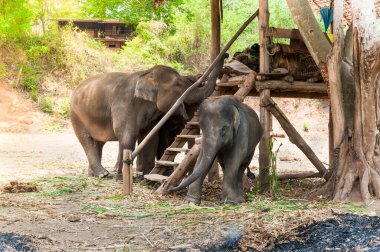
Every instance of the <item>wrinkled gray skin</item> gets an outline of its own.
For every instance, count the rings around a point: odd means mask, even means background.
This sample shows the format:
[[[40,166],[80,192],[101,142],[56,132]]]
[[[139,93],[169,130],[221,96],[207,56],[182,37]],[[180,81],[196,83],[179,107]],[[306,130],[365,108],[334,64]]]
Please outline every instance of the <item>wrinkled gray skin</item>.
[[[244,202],[243,191],[243,177],[244,171],[248,166],[254,153],[255,149],[261,138],[263,131],[257,115],[250,107],[240,102],[232,96],[214,99],[207,99],[200,105],[199,114],[200,127],[203,133],[201,152],[195,165],[193,173],[187,178],[177,187],[174,188],[170,191],[176,191],[189,186],[187,197],[187,201],[199,204],[201,201],[201,190],[203,181],[209,170],[216,156],[224,172],[222,187],[222,200],[237,203]]]
[[[118,169],[117,178],[122,179],[122,157],[121,150],[126,149],[134,150],[136,141],[145,133],[152,128],[152,124],[161,116],[166,113],[185,90],[192,85],[193,80],[185,76],[181,76],[176,70],[165,66],[156,66],[151,69],[130,74],[115,72],[97,75],[82,82],[72,94],[70,111],[73,128],[85,152],[89,162],[88,175],[96,177],[106,177],[110,173],[101,165],[102,147],[108,141],[119,141]],[[183,105],[177,111],[177,115],[187,118],[185,105],[192,106],[200,103],[211,94],[214,89],[217,77],[222,67],[221,61],[211,74],[206,85],[196,88],[185,100]]]

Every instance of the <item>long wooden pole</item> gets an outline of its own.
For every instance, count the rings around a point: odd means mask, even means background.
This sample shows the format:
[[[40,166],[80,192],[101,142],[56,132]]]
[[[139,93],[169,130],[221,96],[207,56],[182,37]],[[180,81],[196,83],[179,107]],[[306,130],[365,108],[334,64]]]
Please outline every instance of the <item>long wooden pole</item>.
[[[263,127],[264,132],[259,147],[259,178],[260,190],[265,191],[268,185],[267,180],[269,173],[270,159],[269,152],[270,132],[271,122],[270,113],[264,107],[260,107],[260,121]],[[260,50],[260,73],[269,73],[270,67],[270,60],[269,55],[267,49],[268,42],[268,38],[265,36],[265,32],[269,24],[269,19],[268,0],[259,0],[259,28]],[[269,88],[264,90],[260,91],[260,102],[266,97],[270,97],[270,92]]]
[[[220,52],[221,34],[221,28],[220,24],[221,20],[220,11],[220,0],[210,0],[211,14],[211,50],[210,55],[211,63],[217,57]],[[211,182],[218,180],[219,180],[219,169],[217,160],[216,159],[213,163],[213,164],[208,173],[208,181]]]
[[[290,141],[298,147],[308,158],[313,164],[319,172],[321,176],[327,180],[329,175],[327,170],[310,147],[296,130],[284,113],[280,110],[275,102],[269,97],[265,97],[261,102],[260,106],[262,106],[273,114],[279,122],[281,126],[288,135]]]
[[[197,81],[184,92],[181,96],[174,104],[172,107],[165,115],[156,125],[143,140],[133,152],[131,156],[132,161],[140,152],[143,148],[148,142],[152,136],[158,132],[158,131],[172,115],[178,108],[183,102],[189,93],[200,85],[206,78],[221,60],[224,60],[225,54],[230,47],[245,29],[259,14],[259,10],[255,10],[257,11],[249,17],[236,33],[230,40],[223,49],[218,56],[208,68],[198,81]]]
[[[210,59],[211,57],[211,62],[217,57],[220,52],[220,40],[221,36],[220,17],[219,0],[210,0],[211,14],[211,52]]]

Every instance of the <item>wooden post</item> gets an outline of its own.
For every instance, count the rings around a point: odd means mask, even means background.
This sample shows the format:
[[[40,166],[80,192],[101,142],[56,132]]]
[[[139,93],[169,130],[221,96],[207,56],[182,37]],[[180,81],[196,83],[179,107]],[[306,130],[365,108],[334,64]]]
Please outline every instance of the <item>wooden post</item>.
[[[210,0],[211,14],[211,55],[210,53],[211,62],[217,57],[220,51],[220,38],[221,34],[220,21],[220,15],[219,0]]]
[[[122,169],[123,177],[123,185],[122,190],[124,195],[131,195],[133,192],[133,166],[131,157],[132,155],[132,151],[127,149],[123,151],[123,165]]]
[[[211,63],[217,57],[220,52],[220,38],[221,34],[220,21],[220,15],[219,0],[210,0],[211,14],[211,50],[210,55]],[[218,180],[219,180],[219,167],[217,162],[216,159],[213,163],[213,164],[208,173],[208,181],[211,182]]]
[[[260,190],[265,191],[268,185],[267,180],[269,173],[269,168],[271,164],[269,155],[270,131],[271,124],[270,113],[264,107],[260,107],[260,121],[263,127],[264,132],[259,147],[259,178]],[[268,0],[259,0],[259,28],[260,50],[260,73],[269,73],[270,67],[270,60],[269,55],[267,49],[268,43],[268,39],[265,35],[265,32],[269,24],[269,19]],[[262,90],[260,93],[260,102],[266,97],[270,97],[270,90]]]

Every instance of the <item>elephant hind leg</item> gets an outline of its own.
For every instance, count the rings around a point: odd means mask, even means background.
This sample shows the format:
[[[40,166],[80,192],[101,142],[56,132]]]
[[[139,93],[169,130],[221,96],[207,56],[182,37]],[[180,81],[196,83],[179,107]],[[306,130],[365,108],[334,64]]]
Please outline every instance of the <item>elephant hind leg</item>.
[[[75,133],[84,150],[88,160],[89,164],[88,174],[90,176],[103,178],[108,176],[109,172],[103,168],[101,164],[102,150],[105,142],[98,141],[94,140],[86,128],[78,117],[73,112],[71,115],[71,119],[74,130]]]

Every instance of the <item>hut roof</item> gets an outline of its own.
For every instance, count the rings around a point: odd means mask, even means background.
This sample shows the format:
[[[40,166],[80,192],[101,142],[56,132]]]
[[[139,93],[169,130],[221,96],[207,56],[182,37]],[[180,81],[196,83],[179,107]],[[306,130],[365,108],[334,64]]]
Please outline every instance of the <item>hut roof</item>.
[[[100,19],[88,18],[57,18],[56,20],[64,22],[81,22],[79,23],[86,22],[100,23],[117,24],[124,24],[124,22],[118,20],[110,19],[104,20]]]
[[[352,0],[343,0],[344,2],[344,15],[345,23],[349,26],[352,22],[351,3]],[[333,0],[309,0],[309,2],[311,6],[314,11],[318,11],[323,7],[329,7],[330,5],[330,1],[332,4]],[[380,0],[375,0],[375,6],[377,17],[378,18],[380,18]],[[354,0],[356,1],[358,0]]]

